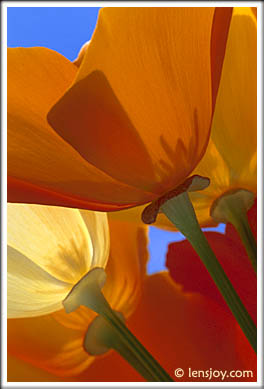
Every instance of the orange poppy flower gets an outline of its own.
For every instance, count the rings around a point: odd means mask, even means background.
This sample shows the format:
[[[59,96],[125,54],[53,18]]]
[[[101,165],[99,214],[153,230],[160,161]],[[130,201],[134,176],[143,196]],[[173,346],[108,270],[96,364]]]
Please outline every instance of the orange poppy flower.
[[[100,11],[97,27],[79,68],[55,52],[42,48],[22,49],[9,49],[8,60],[8,202],[27,202],[111,211],[128,208],[152,201],[181,184],[193,170],[204,154],[208,141],[211,123],[221,72],[232,9],[228,8],[171,7],[165,8],[107,8]],[[50,127],[46,119],[47,113],[49,122],[55,130]]]
[[[256,195],[257,187],[257,30],[256,9],[234,7],[228,37],[220,84],[212,123],[211,136],[206,152],[194,171],[195,174],[210,178],[210,185],[202,191],[190,193],[190,197],[193,203],[199,223],[204,226],[217,225],[216,221],[212,219],[210,212],[214,203],[222,196],[228,192],[243,189],[247,190]],[[111,218],[139,222],[144,207],[139,207],[116,213],[111,212]],[[175,229],[165,215],[159,213],[156,224],[160,228]]]
[[[179,285],[176,285],[167,272],[146,277],[143,286],[143,292],[137,308],[128,320],[127,325],[143,343],[169,373],[175,381],[256,381],[256,359],[254,353],[234,319],[228,314],[224,308],[207,297],[194,293],[184,293]],[[59,341],[55,335],[42,339],[36,335],[35,342],[29,342],[32,337],[32,319],[27,319],[27,325],[23,326],[23,331],[19,330],[21,319],[11,323],[9,335],[9,349],[12,353],[13,360],[9,370],[9,381],[57,381],[59,376],[52,376],[35,368],[36,365],[45,369],[47,364],[38,365],[39,356],[45,350],[54,351]],[[79,375],[59,377],[61,381],[78,382],[140,382],[144,381],[135,370],[122,359],[115,351],[99,358]],[[209,377],[191,375],[190,370],[195,371],[208,371],[212,370],[226,372],[224,378],[218,373],[209,380]],[[81,356],[76,349],[76,354],[71,353],[71,363],[80,362]],[[14,355],[30,362],[32,366],[20,366],[19,360],[14,360]],[[184,369],[184,375],[180,378],[175,376],[175,369]],[[34,359],[29,357],[28,346],[31,351],[34,347]],[[241,374],[245,370],[250,370],[247,376]],[[237,370],[239,374],[237,377],[231,377]],[[46,359],[51,360],[51,356],[46,352]],[[65,354],[66,360],[66,348],[59,355]],[[18,345],[20,349],[20,355],[18,355]],[[66,334],[60,334],[62,338]]]

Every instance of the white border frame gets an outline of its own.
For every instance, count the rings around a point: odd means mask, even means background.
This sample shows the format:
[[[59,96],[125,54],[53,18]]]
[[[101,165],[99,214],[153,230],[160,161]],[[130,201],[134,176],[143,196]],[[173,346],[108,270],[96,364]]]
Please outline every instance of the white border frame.
[[[2,110],[2,131],[1,135],[2,169],[1,196],[2,200],[1,207],[2,237],[1,247],[2,261],[1,277],[2,285],[2,316],[1,336],[2,342],[1,351],[2,363],[1,370],[2,382],[3,387],[10,388],[23,387],[28,388],[37,387],[59,387],[71,388],[80,387],[154,387],[176,387],[180,388],[193,387],[250,387],[259,388],[263,387],[263,269],[263,169],[263,60],[263,6],[261,1],[175,1],[72,1],[1,1],[1,46],[2,70],[1,74]],[[152,383],[135,383],[75,382],[36,382],[8,383],[7,380],[6,364],[7,360],[6,352],[7,342],[7,335],[6,320],[7,316],[6,297],[6,273],[7,275],[6,262],[7,255],[6,244],[7,240],[6,233],[7,176],[7,79],[6,59],[7,39],[7,7],[88,7],[115,6],[130,7],[134,6],[141,7],[154,7],[192,6],[207,7],[212,5],[221,7],[224,6],[244,7],[249,6],[258,8],[258,34],[257,38],[258,58],[258,87],[257,92],[258,102],[257,106],[258,110],[258,116],[257,120],[258,132],[257,138],[258,188],[257,192],[258,200],[258,215],[257,219],[258,225],[258,281],[257,285],[258,297],[258,318],[257,322],[258,328],[258,379],[256,383],[228,382],[229,383],[221,382],[214,383],[208,382],[198,382]]]

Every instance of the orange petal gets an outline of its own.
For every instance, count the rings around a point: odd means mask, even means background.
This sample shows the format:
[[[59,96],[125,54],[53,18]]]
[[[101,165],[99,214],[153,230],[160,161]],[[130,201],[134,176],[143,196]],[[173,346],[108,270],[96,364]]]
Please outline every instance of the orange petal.
[[[257,19],[257,7],[251,7],[251,9],[256,19]]]
[[[146,274],[146,265],[148,258],[148,253],[147,246],[148,242],[147,233],[148,229],[144,224],[140,226],[125,222],[109,220],[111,248],[110,249],[110,256],[106,267],[107,281],[103,290],[105,295],[110,302],[112,307],[116,310],[122,312],[126,318],[133,312],[141,295],[142,284]]]
[[[46,121],[47,112],[54,103],[64,92],[72,82],[77,70],[76,66],[59,54],[51,50],[43,48],[14,48],[8,50],[8,190],[8,201],[15,202],[26,202],[94,209],[105,209],[112,210],[138,203],[146,201],[146,194],[133,188],[116,181],[85,161],[76,150],[75,150],[53,131]],[[104,207],[99,203],[103,203]]]
[[[214,8],[173,7],[169,8],[115,8],[107,7],[101,11],[95,32],[81,63],[75,83],[50,111],[48,115],[49,122],[64,139],[76,148],[85,159],[116,179],[145,191],[160,195],[181,183],[197,164],[204,152],[208,139],[214,102],[220,76],[231,9],[223,8],[216,12]]]
[[[9,319],[7,328],[8,340],[8,352],[12,355],[32,364],[37,367],[59,376],[78,374],[88,366],[92,362],[93,358],[86,353],[82,347],[83,337],[83,332],[67,328],[56,321],[52,315],[44,316],[26,319]]]
[[[144,204],[143,206],[139,206],[131,208],[125,210],[121,210],[117,212],[108,212],[108,216],[109,220],[117,220],[125,222],[134,223],[138,225],[142,224],[142,221],[141,216],[146,206]],[[156,221],[153,225],[158,228],[162,228],[162,229],[175,231],[177,229],[176,228],[163,213],[159,213],[157,216],[157,220]]]
[[[10,382],[54,382],[61,381],[61,378],[45,371],[43,369],[37,368],[30,363],[24,361],[9,354],[7,357],[7,381]]]

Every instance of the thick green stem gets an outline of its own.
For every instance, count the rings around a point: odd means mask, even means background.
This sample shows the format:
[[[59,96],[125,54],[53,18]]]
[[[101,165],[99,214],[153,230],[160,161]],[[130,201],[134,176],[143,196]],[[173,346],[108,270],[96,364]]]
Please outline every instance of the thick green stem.
[[[78,308],[81,304],[94,311],[104,318],[115,334],[116,344],[112,345],[139,373],[152,382],[168,382],[173,381],[169,375],[160,365],[129,330],[121,319],[111,308],[101,291],[101,288],[105,280],[105,274],[104,270],[100,268],[96,268],[89,272],[71,291],[63,302],[66,312],[71,312]],[[107,348],[110,345],[106,344]]]
[[[211,216],[218,222],[231,223],[237,231],[244,245],[254,270],[257,274],[257,248],[256,241],[252,233],[248,220],[247,216],[247,212],[253,204],[255,196],[252,192],[242,189],[238,189],[240,190],[231,191],[224,194],[218,199],[214,203],[211,208]]]
[[[168,218],[189,241],[200,257],[205,266],[240,326],[250,343],[256,353],[257,348],[257,334],[256,327],[254,323],[225,273],[214,254],[205,237],[199,225],[192,205],[187,192],[183,192],[183,193],[165,202],[161,207],[162,211]]]

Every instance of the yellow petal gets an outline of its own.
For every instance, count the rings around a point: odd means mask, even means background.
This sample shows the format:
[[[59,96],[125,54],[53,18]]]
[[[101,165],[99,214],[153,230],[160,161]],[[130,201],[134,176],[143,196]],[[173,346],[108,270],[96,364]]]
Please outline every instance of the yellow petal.
[[[83,341],[88,325],[95,316],[93,312],[82,306],[75,312],[68,314],[63,310],[50,315],[39,317],[23,319],[8,319],[8,350],[10,354],[60,376],[66,376],[77,374],[85,369],[94,359],[87,354],[82,347]],[[123,312],[125,316],[129,316],[134,309],[141,293],[142,282],[145,276],[145,267],[148,256],[147,247],[147,228],[120,222],[110,222],[111,250],[110,258],[106,267],[107,279],[103,292],[113,309]]]
[[[76,66],[59,54],[51,50],[43,48],[13,48],[8,50],[8,182],[8,201],[35,203],[76,207],[79,208],[102,209],[102,205],[98,204],[100,200],[108,210],[118,209],[120,204],[125,204],[144,202],[144,193],[118,182],[85,161],[80,154],[55,133],[47,123],[46,116],[51,107],[71,84],[77,70]]]
[[[156,195],[160,195],[181,183],[197,164],[203,154],[208,140],[215,95],[217,90],[226,38],[230,9],[222,8],[215,13],[213,8],[182,7],[160,8],[128,8],[115,8],[107,7],[100,11],[97,27],[81,63],[75,83],[49,113],[48,120],[58,133],[68,142],[89,162],[120,181]],[[217,35],[218,45],[211,35],[212,30]]]
[[[257,141],[257,47],[257,30],[256,19],[251,9],[235,7],[233,13],[229,34],[219,90],[213,119],[211,137],[207,150],[202,160],[196,168],[195,173],[207,176],[211,179],[210,187],[199,193],[192,193],[191,197],[199,214],[200,222],[206,224],[212,222],[209,213],[213,201],[225,192],[229,190],[243,188],[256,193],[257,171],[257,157],[256,153]]]
[[[97,213],[90,211],[85,211],[81,214],[79,210],[69,208],[19,204],[8,204],[8,317],[15,317],[35,316],[49,313],[62,308],[62,301],[77,282],[90,270],[95,267],[105,267],[109,253],[109,237],[107,217],[105,213]]]
[[[257,23],[255,17],[250,8],[241,8],[235,7],[234,11],[227,44],[226,55],[224,61],[223,70],[212,127],[212,138],[219,152],[229,168],[231,173],[231,180],[237,180],[244,169],[248,169],[249,162],[256,151],[257,141]],[[256,177],[249,172],[249,180],[256,185]]]
[[[146,263],[148,259],[147,242],[147,228],[145,225],[139,226],[135,223],[124,222],[116,220],[109,220],[110,232],[110,255],[105,269],[107,276],[106,283],[103,289],[103,293],[113,309],[122,313],[127,318],[135,308],[141,294],[142,283],[146,273]],[[96,315],[85,307],[81,307],[70,314],[66,314],[64,310],[55,313],[54,316],[61,324],[70,328],[86,331],[87,325]]]

